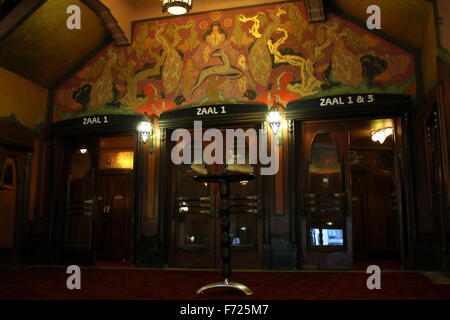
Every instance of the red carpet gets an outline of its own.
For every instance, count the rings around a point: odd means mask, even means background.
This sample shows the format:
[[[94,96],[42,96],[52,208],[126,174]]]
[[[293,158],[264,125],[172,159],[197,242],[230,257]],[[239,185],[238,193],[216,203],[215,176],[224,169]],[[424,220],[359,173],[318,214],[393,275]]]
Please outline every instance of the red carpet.
[[[115,299],[128,300],[191,300],[214,299],[287,300],[355,300],[406,300],[439,299],[450,300],[450,285],[436,285],[419,272],[384,272],[381,277],[382,290],[368,290],[366,286],[367,274],[363,272],[233,272],[232,281],[244,283],[256,293],[250,297],[237,292],[218,288],[209,291],[203,295],[196,295],[196,289],[208,283],[221,280],[220,271],[156,270],[146,269],[92,268],[82,269],[82,290],[69,291],[66,287],[67,274],[65,268],[34,267],[15,270],[0,270],[0,300],[62,300],[68,299],[103,300]]]

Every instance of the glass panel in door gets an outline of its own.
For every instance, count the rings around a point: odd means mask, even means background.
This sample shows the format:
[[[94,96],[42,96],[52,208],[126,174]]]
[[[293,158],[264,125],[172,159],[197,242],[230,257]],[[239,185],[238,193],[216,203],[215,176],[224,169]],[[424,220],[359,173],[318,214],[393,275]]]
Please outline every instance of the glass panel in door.
[[[328,246],[344,246],[344,236],[345,218],[341,209],[341,194],[343,191],[341,168],[342,164],[339,162],[337,146],[330,134],[326,133],[316,134],[311,149],[311,162],[309,166],[309,193],[305,196],[310,199],[308,208],[310,212],[308,216],[309,220],[310,245],[315,247]]]

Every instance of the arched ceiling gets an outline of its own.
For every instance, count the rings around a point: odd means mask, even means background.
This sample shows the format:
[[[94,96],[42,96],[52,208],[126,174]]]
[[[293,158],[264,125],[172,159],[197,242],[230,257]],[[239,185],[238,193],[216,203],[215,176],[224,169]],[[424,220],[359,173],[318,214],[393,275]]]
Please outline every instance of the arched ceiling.
[[[42,0],[43,4],[23,21],[18,22],[13,31],[6,33],[1,27],[3,21],[0,20],[0,66],[9,70],[46,88],[50,88],[65,74],[91,52],[112,33],[115,37],[117,44],[117,27],[122,34],[121,44],[124,44],[123,38],[129,38],[132,21],[169,16],[162,13],[160,0]],[[392,38],[412,48],[419,50],[423,47],[425,27],[432,11],[431,1],[420,0],[324,0],[325,12],[333,7],[364,23],[368,16],[366,12],[367,6],[375,4],[381,7],[382,32]],[[229,0],[225,1],[199,0],[193,0],[193,8],[192,13],[278,2],[282,1],[271,0]],[[66,7],[74,4],[80,6],[82,13],[82,30],[67,30],[66,25]],[[104,9],[95,9],[100,7]]]
[[[71,68],[109,35],[98,16],[81,2],[77,0],[48,0],[41,6],[11,33],[0,42],[0,66],[36,83],[44,87],[49,88]],[[83,13],[81,30],[68,30],[66,26],[66,20],[68,16],[66,12],[68,5],[78,5]]]
[[[425,29],[425,25],[429,17],[432,10],[432,3],[425,0],[379,0],[332,0],[331,3],[341,11],[347,13],[353,17],[361,21],[365,21],[369,15],[366,12],[369,5],[378,5],[381,10],[381,31],[387,35],[412,48],[419,49],[422,47]]]

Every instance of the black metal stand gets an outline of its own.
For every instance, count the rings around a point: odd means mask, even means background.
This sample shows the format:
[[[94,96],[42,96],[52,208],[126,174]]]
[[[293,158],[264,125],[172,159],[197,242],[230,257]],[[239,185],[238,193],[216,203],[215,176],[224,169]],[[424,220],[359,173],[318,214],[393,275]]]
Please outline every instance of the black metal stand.
[[[229,207],[229,183],[232,182],[246,181],[253,180],[255,176],[248,174],[229,174],[226,173],[222,174],[213,174],[203,175],[195,177],[195,181],[213,183],[219,183],[219,189],[221,200],[220,206],[221,224],[221,233],[222,231],[221,241],[223,265],[223,271],[224,281],[215,283],[208,284],[197,290],[197,294],[205,293],[204,291],[211,288],[224,287],[233,288],[241,291],[248,295],[254,294],[251,290],[243,284],[229,281],[231,274],[231,267],[230,263],[231,255],[229,230],[230,230]]]

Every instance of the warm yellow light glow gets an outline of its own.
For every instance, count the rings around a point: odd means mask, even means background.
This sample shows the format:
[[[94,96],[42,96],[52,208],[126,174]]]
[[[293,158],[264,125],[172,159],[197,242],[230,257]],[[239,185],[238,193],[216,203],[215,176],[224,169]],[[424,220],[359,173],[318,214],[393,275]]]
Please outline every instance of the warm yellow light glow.
[[[86,154],[88,150],[85,148],[81,148],[80,151],[80,153],[85,154]]]
[[[152,123],[147,121],[143,121],[139,123],[137,127],[137,130],[139,133],[143,142],[146,143],[148,139],[148,137],[152,135],[153,127]]]
[[[101,158],[100,169],[133,169],[134,155],[134,151],[103,151],[101,154]]]
[[[281,113],[278,111],[279,110],[269,111],[267,119],[271,128],[272,128],[273,134],[276,135],[280,126],[282,122],[282,118]]]
[[[372,131],[372,141],[377,142],[378,142],[381,144],[383,144],[388,136],[392,135],[393,133],[393,128],[389,127],[385,128],[379,129],[378,130]]]
[[[171,14],[176,15],[181,15],[186,13],[187,12],[186,8],[178,6],[171,6],[173,7],[169,7],[167,11]]]

